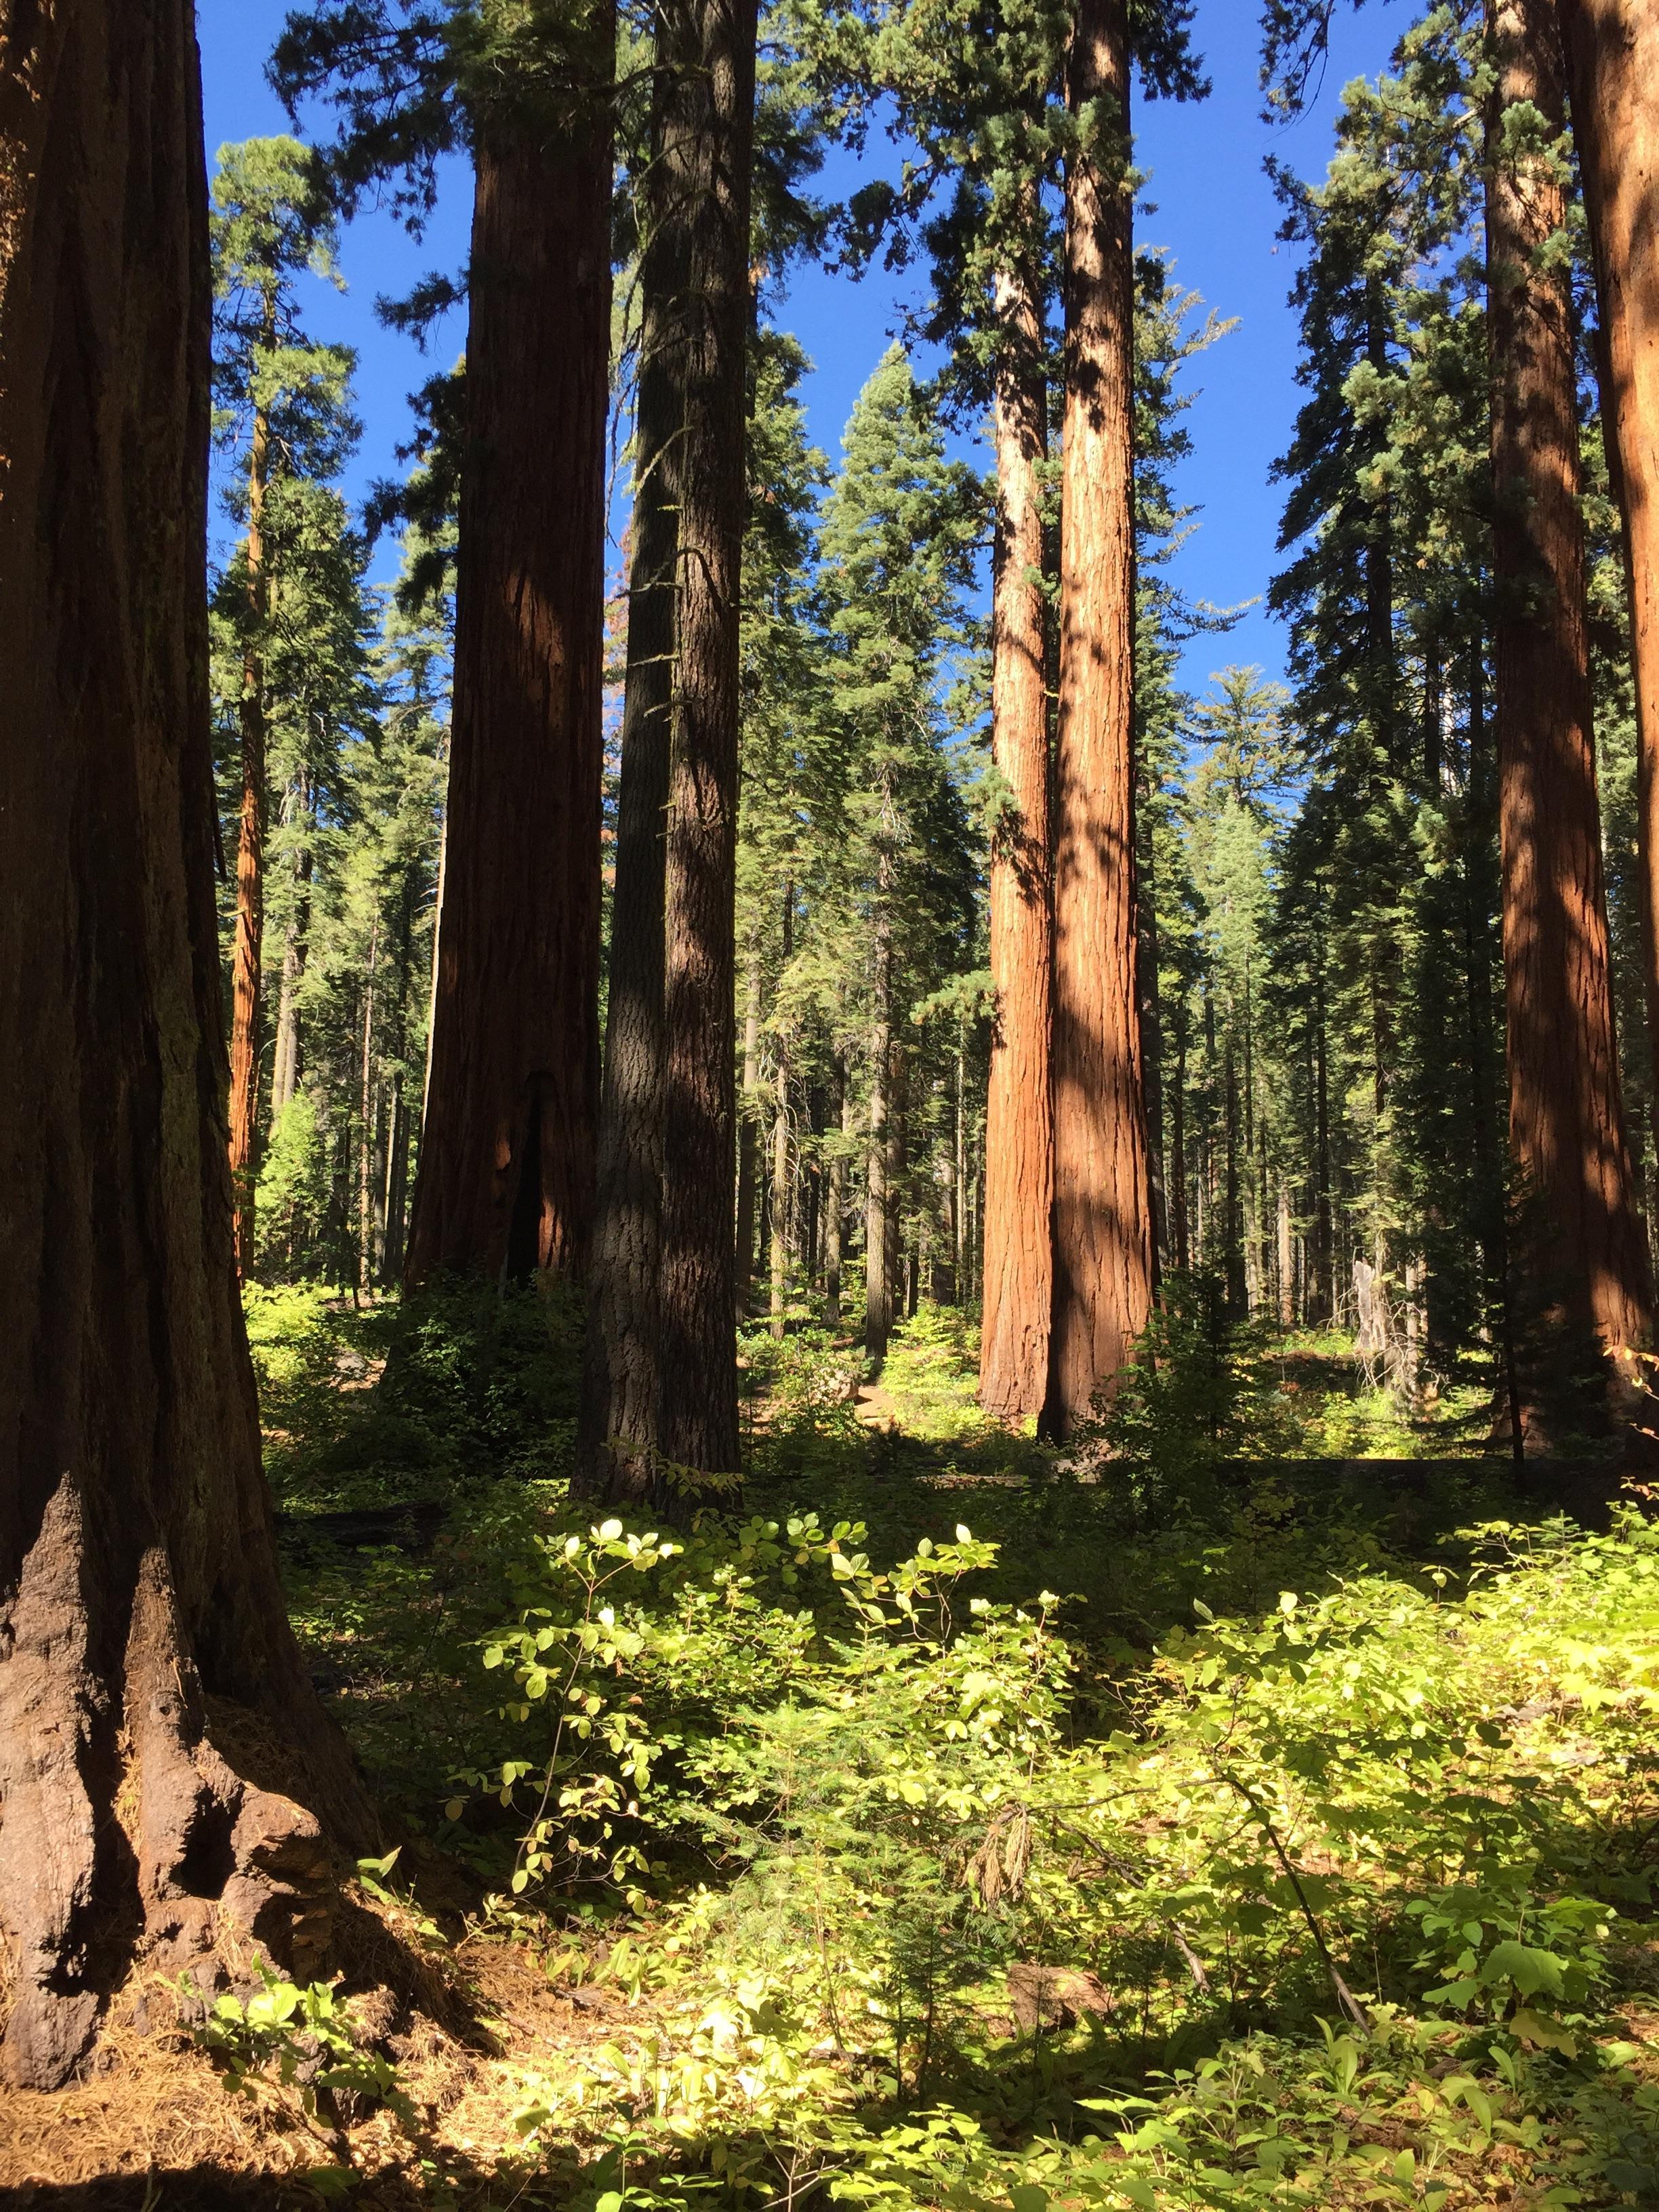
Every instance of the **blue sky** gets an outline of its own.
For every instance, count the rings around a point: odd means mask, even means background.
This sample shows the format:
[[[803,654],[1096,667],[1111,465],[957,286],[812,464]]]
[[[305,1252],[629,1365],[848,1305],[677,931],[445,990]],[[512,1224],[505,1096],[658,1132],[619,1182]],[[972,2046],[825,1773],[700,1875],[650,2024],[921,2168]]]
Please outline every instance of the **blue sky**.
[[[1410,16],[1399,0],[1340,15],[1322,92],[1309,113],[1287,130],[1259,120],[1255,0],[1198,0],[1194,37],[1214,85],[1210,100],[1195,106],[1137,105],[1137,159],[1149,177],[1138,239],[1173,250],[1177,279],[1240,326],[1194,368],[1200,393],[1188,419],[1195,447],[1178,489],[1201,507],[1200,526],[1180,552],[1176,578],[1191,596],[1231,606],[1260,596],[1273,569],[1280,490],[1267,480],[1271,462],[1286,446],[1297,403],[1295,326],[1285,300],[1294,266],[1275,238],[1279,210],[1261,164],[1270,151],[1308,177],[1321,174],[1328,157],[1337,94],[1345,81],[1381,68]],[[357,404],[366,430],[347,488],[357,498],[374,478],[397,472],[393,449],[409,435],[408,392],[463,344],[459,318],[438,333],[428,364],[408,340],[381,330],[372,311],[376,295],[403,293],[422,271],[463,260],[470,213],[466,168],[454,162],[424,241],[416,245],[387,216],[369,211],[347,229],[341,258],[346,295],[318,285],[306,308],[313,334],[358,349]],[[816,366],[805,392],[813,439],[833,456],[856,393],[897,325],[906,278],[829,276],[815,268],[797,271],[778,320],[799,336]],[[291,0],[198,0],[208,146],[288,127],[263,68]],[[1272,674],[1283,672],[1283,631],[1257,605],[1228,638],[1202,637],[1188,647],[1184,680],[1195,690],[1223,660],[1258,662]],[[842,156],[826,175],[826,190],[843,191],[857,181],[856,165]],[[872,161],[890,160],[887,148],[872,145]]]

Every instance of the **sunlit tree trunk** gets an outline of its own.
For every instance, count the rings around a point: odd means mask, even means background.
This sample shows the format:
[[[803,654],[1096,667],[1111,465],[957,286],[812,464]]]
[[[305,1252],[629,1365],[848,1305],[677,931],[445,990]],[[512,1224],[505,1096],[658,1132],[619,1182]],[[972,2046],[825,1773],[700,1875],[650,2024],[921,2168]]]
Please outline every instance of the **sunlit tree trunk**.
[[[305,967],[310,889],[313,867],[310,781],[302,770],[289,793],[290,820],[300,823],[301,842],[294,862],[294,908],[285,931],[273,1058],[270,1117],[273,1127],[295,1095],[301,1070],[299,994]]]
[[[1054,1122],[1054,1304],[1044,1428],[1062,1438],[1120,1373],[1149,1316],[1152,1259],[1136,983],[1133,725],[1132,198],[1127,176],[1128,36],[1127,0],[1079,0],[1073,36],[1068,98],[1091,135],[1070,162],[1066,193],[1066,332],[1060,605],[1060,677],[1054,792],[1053,1077]]]
[[[1007,793],[992,842],[988,913],[989,962],[995,1000],[988,1092],[988,1154],[980,1395],[986,1410],[1005,1421],[1024,1421],[1039,1412],[1045,1395],[1053,1283],[1050,1228],[1053,1194],[1053,1132],[1049,1066],[1052,944],[1050,920],[1048,708],[1044,665],[1046,615],[1039,468],[1045,454],[1047,395],[1040,362],[1042,330],[1030,283],[1010,273],[999,279],[998,304],[1002,326],[994,416],[999,493],[993,614],[993,757]]]
[[[368,1849],[374,1822],[344,1745],[324,1717],[286,1620],[235,1274],[214,870],[205,562],[210,406],[207,188],[190,0],[82,0],[0,14],[0,632],[6,662],[0,764],[0,2069],[9,2084],[54,2088],[82,2063],[108,2000],[140,1952],[148,1974],[213,1981],[218,1960],[256,1944],[306,1981],[326,1970],[331,1878],[318,1814],[348,1848]],[[290,1769],[303,1805],[237,1771],[238,1745],[253,1739]]]
[[[1638,829],[1647,1021],[1659,1099],[1659,14],[1644,0],[1556,0],[1571,77],[1572,119],[1595,269],[1602,349],[1603,429],[1624,520],[1632,628],[1632,656],[1638,737]]]
[[[686,103],[688,175],[684,409],[679,436],[668,450],[669,481],[679,517],[679,605],[666,848],[665,1018],[665,1098],[661,1261],[662,1450],[674,1465],[732,1474],[738,1467],[733,1237],[735,1122],[734,914],[739,726],[739,599],[742,541],[747,519],[745,362],[750,313],[749,228],[757,40],[757,0],[676,0],[684,50],[679,97]]]
[[[1500,137],[1504,112],[1524,104],[1559,131],[1564,107],[1560,47],[1550,0],[1488,0],[1498,75],[1492,106],[1487,213],[1492,392],[1496,696],[1511,1154],[1548,1229],[1549,1304],[1572,1331],[1595,1331],[1609,1352],[1647,1341],[1651,1298],[1645,1240],[1633,1200],[1614,1036],[1589,665],[1569,272],[1543,251],[1566,221],[1565,185],[1550,155],[1507,153]]]
[[[555,131],[544,118],[487,107],[477,125],[466,377],[467,440],[461,492],[445,881],[438,935],[429,1090],[405,1272],[411,1286],[441,1271],[495,1279],[550,1268],[581,1274],[588,1259],[596,1173],[605,444],[611,342],[611,133],[606,100],[598,93]],[[585,71],[603,88],[612,67],[598,30]]]

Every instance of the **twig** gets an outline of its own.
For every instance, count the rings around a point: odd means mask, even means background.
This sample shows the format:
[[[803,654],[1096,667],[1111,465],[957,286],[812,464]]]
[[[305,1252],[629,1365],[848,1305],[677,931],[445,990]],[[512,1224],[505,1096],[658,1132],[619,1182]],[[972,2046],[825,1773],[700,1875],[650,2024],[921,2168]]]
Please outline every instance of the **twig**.
[[[1226,1770],[1219,1770],[1220,1778],[1238,1793],[1249,1805],[1263,1830],[1292,1888],[1310,1934],[1340,2004],[1352,2022],[1369,2036],[1372,2024],[1363,2005],[1351,1992],[1340,1972],[1296,1869],[1268,1813],[1249,1786]]]
[[[1196,1988],[1206,1996],[1211,1994],[1211,1986],[1204,1964],[1190,1944],[1180,1923],[1170,1915],[1166,1921],[1174,1942],[1181,1954]],[[1130,1863],[1111,1853],[1083,1830],[1060,1823],[1065,1832],[1073,1834],[1115,1872],[1139,1889],[1146,1887]]]

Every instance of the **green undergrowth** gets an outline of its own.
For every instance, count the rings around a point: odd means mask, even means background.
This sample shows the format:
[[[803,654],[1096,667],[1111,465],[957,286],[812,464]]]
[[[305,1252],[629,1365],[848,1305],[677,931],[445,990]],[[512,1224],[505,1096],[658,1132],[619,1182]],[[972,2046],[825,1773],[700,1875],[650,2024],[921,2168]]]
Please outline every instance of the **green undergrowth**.
[[[577,1334],[572,1312],[528,1292],[489,1302],[448,1291],[416,1311],[284,1291],[252,1309],[297,1622],[313,1663],[394,1817],[473,1869],[489,1932],[528,1948],[552,1982],[604,1991],[591,2039],[574,2050],[514,2050],[516,2115],[493,2202],[572,2203],[578,2212],[830,2203],[976,2208],[1624,2204],[1659,2202],[1659,1968],[1649,1941],[1659,1674],[1659,1535],[1632,1506],[1607,1534],[1526,1516],[1490,1462],[1428,1472],[1413,1489],[1338,1485],[1281,1444],[1301,1431],[1267,1351],[1173,1298],[1108,1425],[1063,1457],[960,1418],[969,1333],[935,1314],[901,1338],[892,1403],[933,1401],[935,1416],[873,1429],[856,1418],[857,1363],[827,1334],[750,1345],[749,1476],[741,1505],[675,1527],[574,1512],[563,1497]],[[422,1501],[442,1512],[408,1547],[331,1540],[329,1517]]]

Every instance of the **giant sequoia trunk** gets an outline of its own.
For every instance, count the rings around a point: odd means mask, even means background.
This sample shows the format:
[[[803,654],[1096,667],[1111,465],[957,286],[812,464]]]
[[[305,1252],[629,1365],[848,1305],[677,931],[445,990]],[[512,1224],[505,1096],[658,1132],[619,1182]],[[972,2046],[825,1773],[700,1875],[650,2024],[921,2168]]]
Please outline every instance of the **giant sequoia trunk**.
[[[1638,745],[1639,872],[1650,1049],[1659,1078],[1659,14],[1644,0],[1557,0],[1571,77],[1572,118],[1595,267],[1602,344],[1603,428],[1625,525]]]
[[[994,423],[999,499],[993,615],[993,757],[1006,787],[1006,805],[994,836],[989,880],[989,961],[995,1000],[987,1107],[987,1176],[980,1395],[988,1413],[1018,1423],[1039,1413],[1045,1391],[1053,1279],[1049,1234],[1053,1187],[1053,1136],[1049,1071],[1051,969],[1048,714],[1039,468],[1044,455],[1046,405],[1038,314],[1030,283],[1007,275],[998,284],[1003,341],[996,384]]]
[[[405,1273],[411,1285],[441,1270],[496,1278],[551,1267],[580,1274],[587,1261],[596,1176],[605,438],[611,328],[611,133],[597,93],[562,115],[487,111],[478,121],[467,361],[467,444],[462,480],[445,883],[439,929],[428,1095]],[[580,75],[603,87],[611,68],[598,33]]]
[[[679,597],[666,850],[664,1157],[661,1286],[661,1449],[671,1464],[704,1472],[733,1474],[738,1468],[733,1240],[735,1102],[734,910],[738,765],[740,562],[745,518],[745,362],[750,312],[749,231],[757,40],[757,0],[676,0],[674,36],[686,171],[684,411],[678,436],[668,452],[668,481],[679,518]]]
[[[344,1747],[323,1716],[286,1623],[259,1455],[253,1382],[234,1287],[214,870],[205,607],[209,289],[206,185],[191,0],[64,0],[54,9],[0,9],[0,633],[5,642],[6,726],[0,753],[0,1927],[5,1943],[3,2073],[11,2082],[50,2087],[69,2075],[132,1960],[210,1982],[221,1941],[251,1936],[301,1972],[316,1972],[326,1930],[327,1865],[316,1814],[365,1841],[370,1815]],[[284,1744],[307,1775],[311,1811],[262,1784],[240,1742]]]
[[[1613,1029],[1589,666],[1569,273],[1543,251],[1565,222],[1565,189],[1549,156],[1507,152],[1501,138],[1504,111],[1525,103],[1558,132],[1564,115],[1561,53],[1550,0],[1488,0],[1498,63],[1487,205],[1494,519],[1496,708],[1511,1153],[1526,1182],[1540,1230],[1536,1264],[1547,1271],[1547,1306],[1568,1331],[1614,1350],[1646,1341],[1651,1296],[1644,1231],[1633,1203]]]
[[[658,1329],[664,1103],[663,1024],[665,863],[676,623],[678,520],[666,480],[666,455],[680,417],[683,369],[679,349],[683,243],[667,180],[679,144],[667,78],[659,73],[653,121],[653,158],[641,273],[641,314],[634,434],[635,498],[595,1224],[590,1273],[582,1393],[574,1484],[578,1493],[614,1502],[667,1503],[659,1462],[659,1380]]]
[[[1133,737],[1132,199],[1127,179],[1128,39],[1126,0],[1080,0],[1074,25],[1068,93],[1073,111],[1088,118],[1091,136],[1073,159],[1067,182],[1066,376],[1060,569],[1059,712],[1054,785],[1053,1077],[1054,1126],[1054,1295],[1045,1429],[1061,1438],[1120,1372],[1150,1312],[1152,1261],[1138,1014]]]

